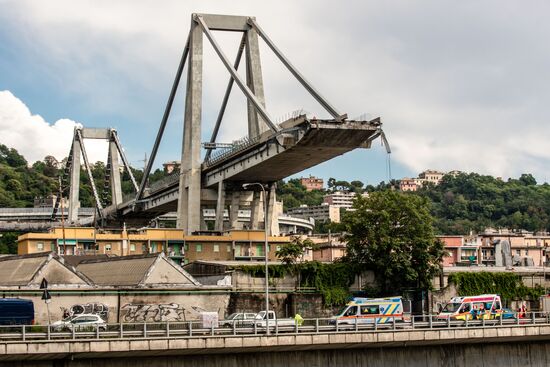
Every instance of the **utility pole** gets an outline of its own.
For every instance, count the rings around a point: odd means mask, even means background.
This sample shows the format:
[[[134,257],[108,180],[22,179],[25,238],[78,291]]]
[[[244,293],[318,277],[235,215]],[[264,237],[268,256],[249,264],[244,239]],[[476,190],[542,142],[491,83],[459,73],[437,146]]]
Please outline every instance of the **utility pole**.
[[[64,207],[62,191],[62,185],[61,176],[59,176],[59,192],[61,208],[61,221],[62,229],[63,249],[63,255],[66,255],[66,245],[65,230],[64,211]]]

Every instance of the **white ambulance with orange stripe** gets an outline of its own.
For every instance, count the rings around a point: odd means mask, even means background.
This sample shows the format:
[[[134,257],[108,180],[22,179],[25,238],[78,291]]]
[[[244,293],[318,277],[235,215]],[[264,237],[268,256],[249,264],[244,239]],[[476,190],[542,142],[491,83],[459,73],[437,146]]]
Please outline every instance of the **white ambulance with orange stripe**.
[[[402,297],[390,297],[388,298],[354,298],[343,307],[333,319],[340,324],[371,323],[391,323],[395,320],[397,322],[404,321]]]
[[[438,315],[438,319],[445,319],[449,318],[453,320],[494,319],[501,317],[503,311],[500,296],[493,294],[484,294],[484,295],[457,297],[453,297],[444,307]]]

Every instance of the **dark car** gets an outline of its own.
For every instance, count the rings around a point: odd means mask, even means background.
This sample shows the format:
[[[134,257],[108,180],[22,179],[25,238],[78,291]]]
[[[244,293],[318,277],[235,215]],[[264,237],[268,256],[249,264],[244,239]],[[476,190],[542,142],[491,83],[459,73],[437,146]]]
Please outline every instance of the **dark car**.
[[[34,324],[34,306],[32,301],[30,300],[14,298],[0,298],[0,325],[30,325]]]

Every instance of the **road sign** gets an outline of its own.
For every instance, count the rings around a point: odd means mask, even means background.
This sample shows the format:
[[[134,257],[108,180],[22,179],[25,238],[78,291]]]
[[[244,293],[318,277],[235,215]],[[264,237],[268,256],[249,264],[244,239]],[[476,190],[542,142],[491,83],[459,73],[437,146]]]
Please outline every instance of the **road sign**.
[[[48,287],[48,283],[46,279],[47,278],[43,278],[42,283],[41,281],[40,289],[47,289]]]
[[[46,288],[43,292],[41,299],[47,301],[51,299],[51,295],[49,293],[47,289]]]

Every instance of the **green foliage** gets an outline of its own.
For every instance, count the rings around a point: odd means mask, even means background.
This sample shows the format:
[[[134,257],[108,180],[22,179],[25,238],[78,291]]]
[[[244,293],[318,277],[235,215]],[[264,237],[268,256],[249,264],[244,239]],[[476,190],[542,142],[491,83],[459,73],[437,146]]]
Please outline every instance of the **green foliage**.
[[[314,244],[311,240],[306,238],[302,240],[299,236],[296,236],[288,243],[281,245],[280,249],[276,251],[276,256],[286,265],[290,266],[296,264],[297,260],[301,258],[307,248],[313,248]]]
[[[457,287],[459,296],[467,296],[485,294],[498,294],[503,298],[509,300],[516,300],[537,299],[544,294],[544,289],[538,285],[534,288],[528,288],[521,282],[521,277],[514,273],[496,272],[460,272],[449,275],[449,282],[454,283]]]
[[[279,181],[277,185],[277,191],[276,193],[278,200],[283,200],[284,210],[302,205],[319,205],[323,202],[323,198],[326,193],[324,190],[317,190],[307,191],[305,187],[301,184],[299,179],[291,179],[287,182]]]
[[[373,270],[382,295],[389,295],[407,288],[418,288],[427,289],[431,287],[431,280],[440,270],[441,262],[444,252],[443,243],[435,237],[432,226],[432,221],[427,200],[415,195],[407,195],[391,190],[372,192],[368,198],[357,197],[354,203],[354,210],[345,214],[342,224],[347,234],[347,252],[345,261]]]
[[[326,306],[340,305],[346,303],[350,295],[349,286],[353,283],[355,276],[359,271],[359,267],[341,262],[326,264],[314,261],[296,264],[295,267],[284,265],[269,265],[269,278],[281,278],[285,276],[294,274],[298,276],[301,287],[313,287],[323,295],[324,302]],[[265,265],[240,265],[232,268],[241,271],[253,277],[261,278],[265,278]]]
[[[59,191],[58,180],[61,170],[57,168],[58,164],[57,160],[51,156],[46,156],[43,161],[37,161],[29,168],[26,159],[15,150],[0,144],[0,207],[32,207],[35,198],[46,197],[52,194],[57,195]],[[104,203],[110,203],[111,198],[110,187],[106,182],[106,168],[104,162],[97,162],[91,165],[92,176],[100,198]],[[83,167],[81,171],[80,200],[82,207],[91,207],[95,205],[90,181]],[[122,177],[122,190],[125,195],[134,192],[134,188],[126,170]],[[158,169],[150,175],[149,184],[166,177],[166,173],[162,170]],[[132,169],[134,176],[139,184],[143,175],[143,171]],[[64,187],[65,192],[66,196],[66,187]]]
[[[315,287],[323,296],[324,302],[326,306],[342,305],[346,303],[350,295],[349,287],[353,282],[356,275],[360,272],[360,267],[355,265],[339,262],[327,264],[314,261],[300,264],[301,285],[305,287]]]
[[[16,254],[17,252],[17,240],[19,233],[15,232],[5,232],[0,234],[0,254]]]
[[[479,232],[488,227],[503,227],[513,229],[523,229],[531,231],[550,231],[550,184],[538,185],[532,175],[524,174],[518,179],[510,179],[506,182],[490,176],[485,176],[473,173],[468,174],[462,173],[455,176],[445,175],[442,182],[436,186],[428,186],[410,195],[420,195],[432,201],[432,214],[436,219],[434,224],[437,234],[466,234],[471,231]]]

